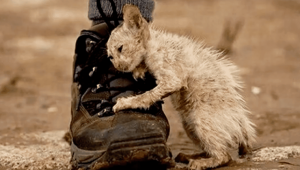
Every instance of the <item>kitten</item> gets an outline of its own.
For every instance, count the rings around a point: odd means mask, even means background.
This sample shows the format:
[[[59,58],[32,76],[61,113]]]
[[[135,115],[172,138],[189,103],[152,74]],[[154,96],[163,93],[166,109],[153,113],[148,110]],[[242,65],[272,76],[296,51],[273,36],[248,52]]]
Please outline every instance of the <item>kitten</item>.
[[[125,5],[123,8],[123,14],[124,23],[113,30],[107,44],[108,55],[115,68],[124,72],[133,72],[134,78],[142,78],[147,70],[153,74],[157,81],[157,86],[153,89],[142,94],[118,99],[113,109],[116,113],[122,109],[137,108],[147,108],[157,101],[165,97],[170,96],[172,102],[182,119],[183,126],[186,132],[193,142],[207,153],[211,157],[200,159],[191,159],[189,162],[189,169],[203,169],[216,167],[228,163],[231,159],[229,152],[229,148],[239,148],[239,154],[245,154],[251,151],[252,145],[255,140],[255,134],[254,125],[248,118],[249,111],[245,109],[243,97],[237,92],[241,87],[237,73],[237,67],[227,59],[220,58],[221,54],[189,38],[161,31],[156,29],[143,18],[138,8],[133,5]]]

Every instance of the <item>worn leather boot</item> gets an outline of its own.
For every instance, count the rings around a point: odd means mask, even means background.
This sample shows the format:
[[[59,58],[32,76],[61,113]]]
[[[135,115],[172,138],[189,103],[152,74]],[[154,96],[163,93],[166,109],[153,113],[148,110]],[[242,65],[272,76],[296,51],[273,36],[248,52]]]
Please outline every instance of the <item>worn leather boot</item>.
[[[111,110],[117,98],[126,96],[139,94],[151,89],[156,86],[155,81],[152,76],[148,74],[145,80],[134,80],[131,73],[124,73],[117,71],[107,57],[106,52],[106,43],[110,33],[107,24],[104,23],[93,26],[88,30],[83,30],[77,40],[76,45],[73,67],[72,100],[71,111],[72,118],[70,126],[71,140],[71,164],[73,169],[159,169],[164,169],[174,165],[171,157],[171,153],[166,144],[169,133],[169,124],[162,110],[162,102],[158,102],[153,105],[147,110],[133,109],[125,110],[115,113]]]

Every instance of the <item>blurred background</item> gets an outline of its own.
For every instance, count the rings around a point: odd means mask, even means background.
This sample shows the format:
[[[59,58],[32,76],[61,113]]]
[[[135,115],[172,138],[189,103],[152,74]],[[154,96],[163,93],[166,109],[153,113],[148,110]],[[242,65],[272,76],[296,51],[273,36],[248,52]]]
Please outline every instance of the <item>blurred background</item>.
[[[157,0],[154,15],[154,23],[157,27],[171,32],[194,37],[204,42],[210,47],[230,49],[228,56],[240,67],[245,87],[242,92],[248,107],[252,113],[251,118],[257,125],[258,137],[257,147],[264,146],[275,146],[300,145],[300,14],[300,0],[294,0]],[[0,143],[16,143],[13,137],[20,133],[43,132],[61,130],[67,131],[70,119],[70,92],[72,65],[75,41],[81,30],[89,28],[90,22],[87,17],[88,0],[1,0],[0,12]],[[191,143],[186,137],[176,114],[166,99],[165,110],[171,125],[171,135],[168,142],[173,149],[182,149],[178,143]]]

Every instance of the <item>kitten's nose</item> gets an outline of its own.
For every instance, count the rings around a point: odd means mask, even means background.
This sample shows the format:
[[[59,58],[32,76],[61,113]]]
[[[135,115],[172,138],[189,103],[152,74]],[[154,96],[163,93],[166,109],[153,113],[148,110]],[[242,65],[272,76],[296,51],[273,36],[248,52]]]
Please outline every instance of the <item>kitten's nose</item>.
[[[110,55],[109,54],[108,59],[112,59],[114,58]]]

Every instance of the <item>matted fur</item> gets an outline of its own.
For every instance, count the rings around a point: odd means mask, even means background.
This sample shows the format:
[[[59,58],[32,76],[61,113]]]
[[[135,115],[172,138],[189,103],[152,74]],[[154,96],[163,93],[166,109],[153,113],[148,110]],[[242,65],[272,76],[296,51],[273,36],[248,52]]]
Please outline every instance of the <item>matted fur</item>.
[[[239,148],[241,154],[251,151],[252,144],[255,140],[255,134],[254,125],[248,118],[249,111],[244,107],[245,103],[238,91],[242,86],[239,79],[237,66],[225,58],[220,58],[221,54],[209,48],[204,47],[202,44],[190,38],[169,33],[155,29],[150,22],[150,25],[142,17],[137,7],[130,5],[125,5],[123,9],[124,17],[124,23],[115,29],[112,33],[107,43],[108,55],[116,69],[126,72],[133,72],[134,79],[143,78],[145,72],[148,71],[153,74],[157,81],[157,86],[153,89],[142,94],[125,98],[119,98],[113,109],[116,112],[123,109],[136,108],[147,108],[155,102],[170,95],[173,105],[181,116],[183,125],[189,137],[211,157],[194,160],[190,160],[189,167],[192,169],[202,169],[214,167],[227,163],[231,158],[229,154],[229,148]]]

